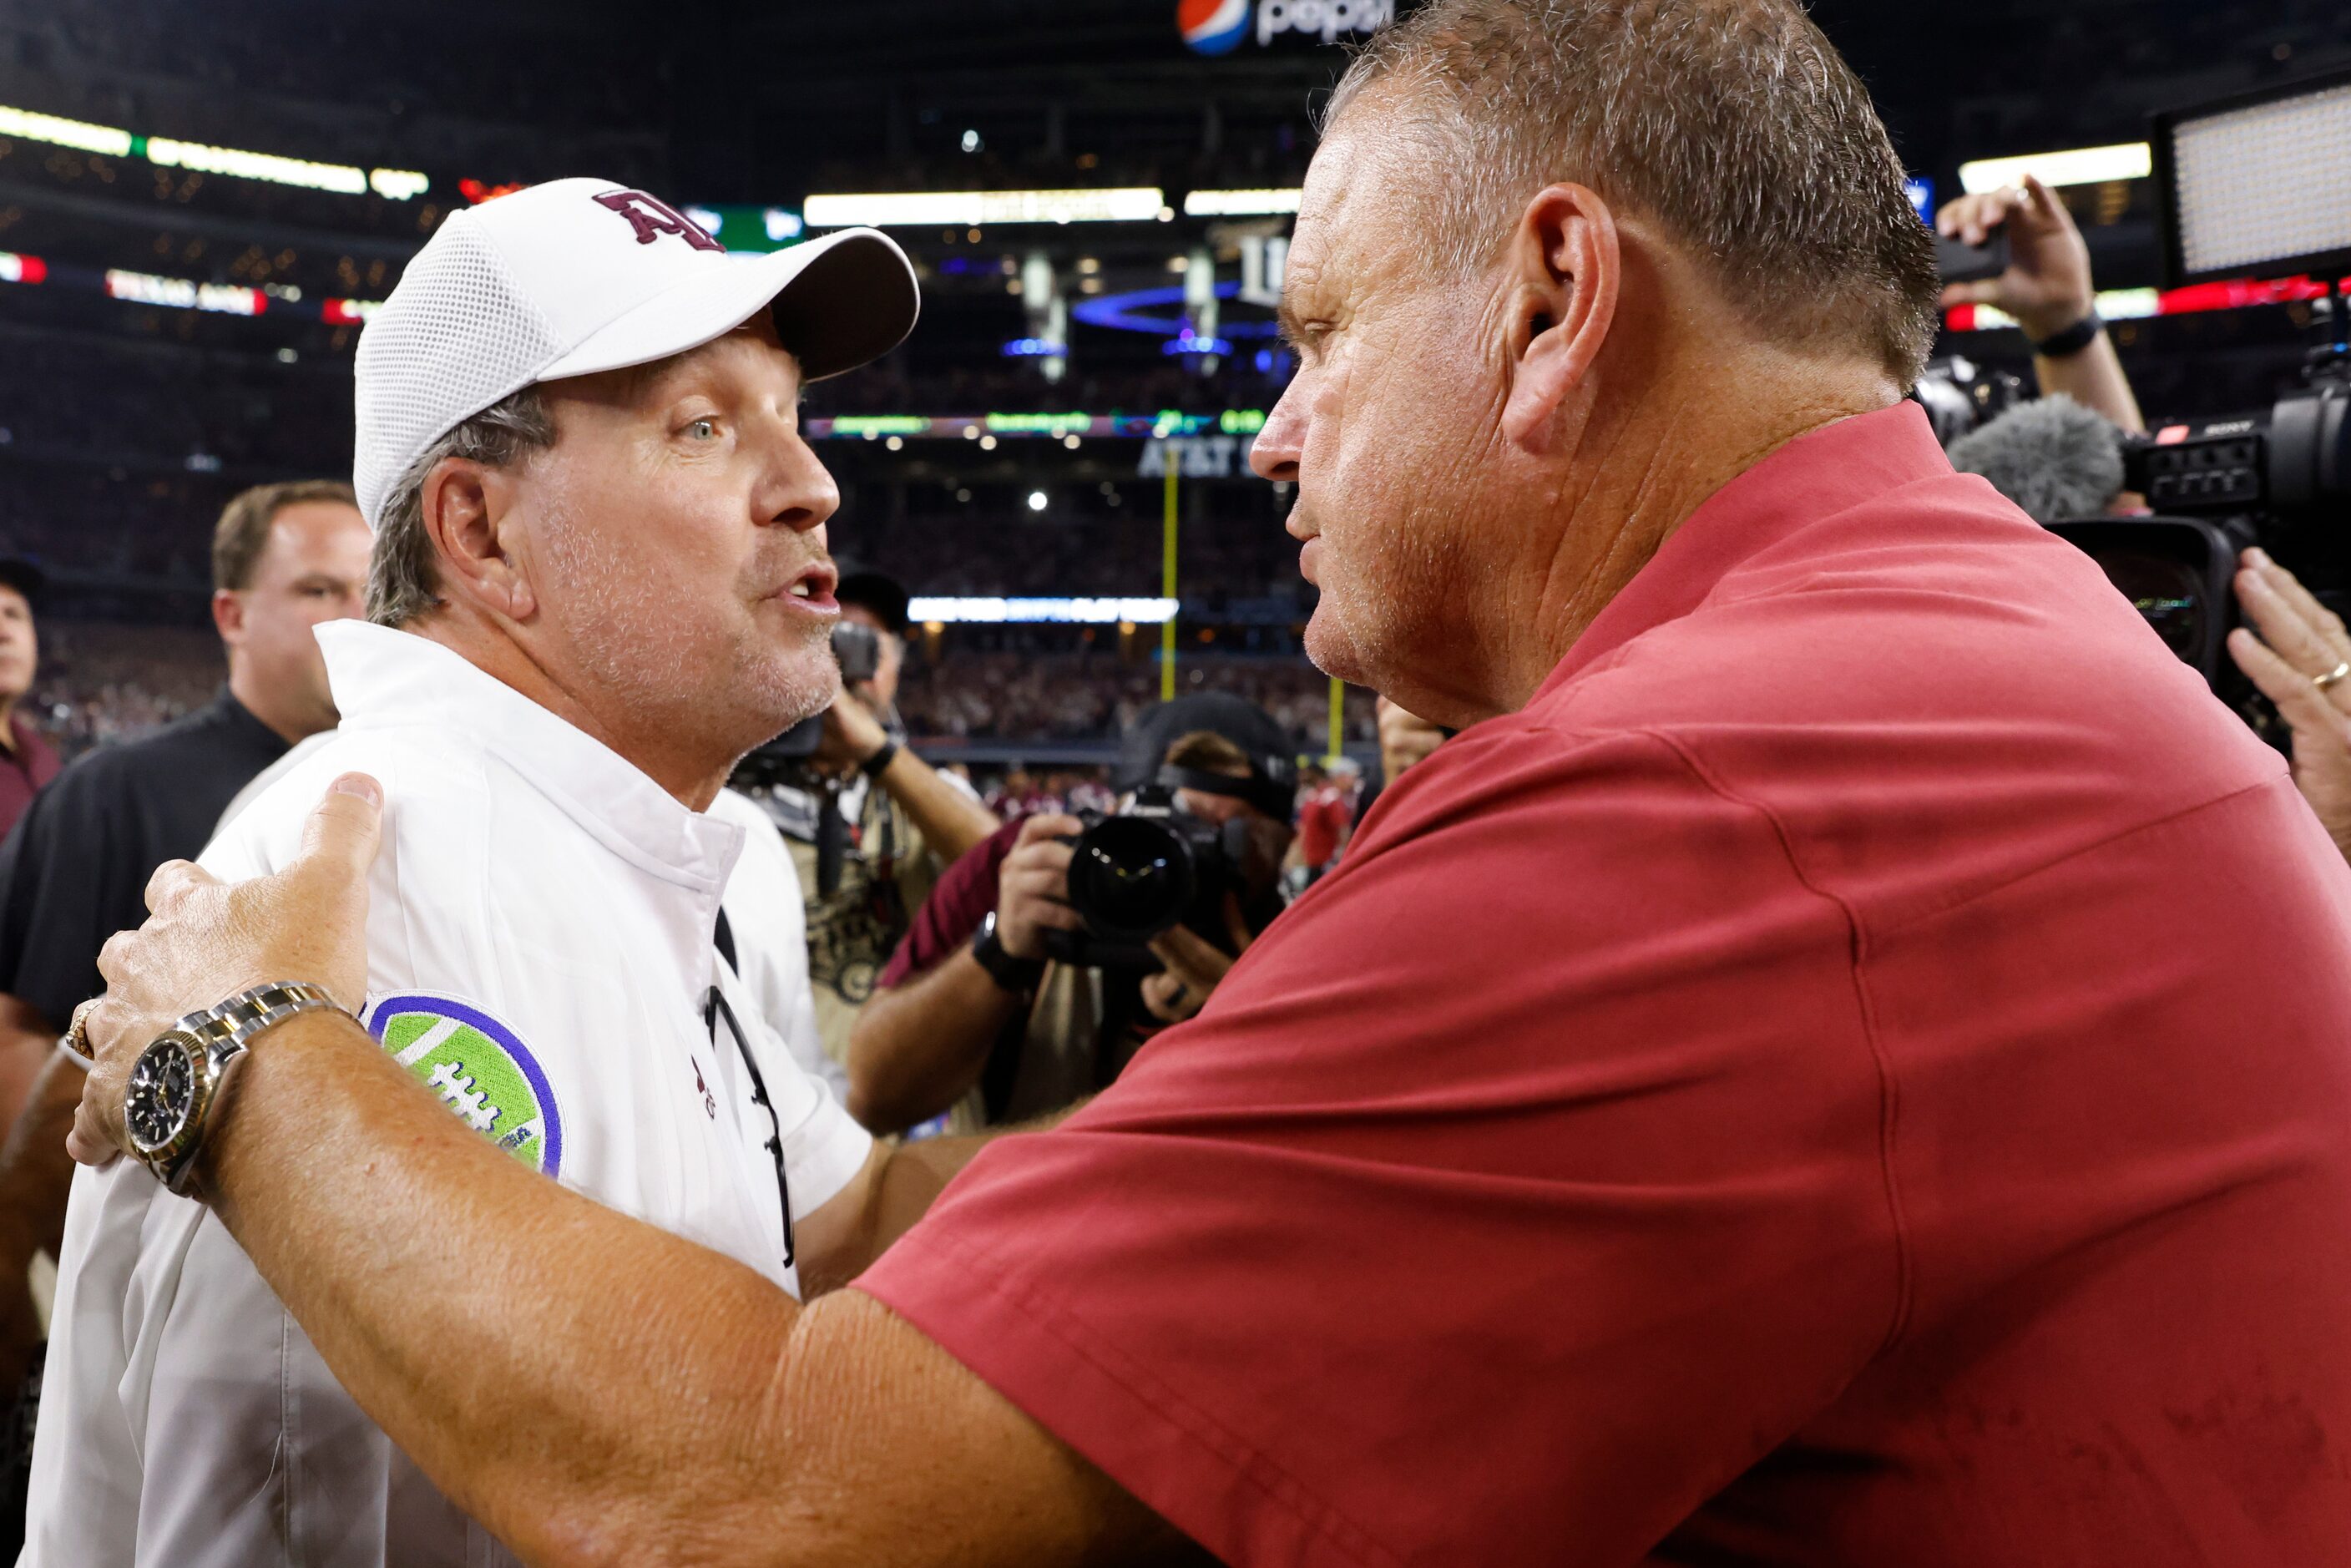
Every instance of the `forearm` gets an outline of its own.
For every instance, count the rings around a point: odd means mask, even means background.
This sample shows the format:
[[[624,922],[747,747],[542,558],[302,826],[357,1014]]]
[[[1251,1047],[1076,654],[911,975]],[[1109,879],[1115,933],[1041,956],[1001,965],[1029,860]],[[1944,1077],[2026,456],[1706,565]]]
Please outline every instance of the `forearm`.
[[[321,1015],[293,1019],[265,1037],[232,1083],[203,1177],[216,1211],[355,1399],[455,1501],[533,1563],[680,1561],[667,1552],[778,1504],[768,1415],[798,1307],[784,1292],[745,1267],[559,1187],[464,1128],[344,1018]]]
[[[2043,395],[2063,394],[2103,416],[2126,433],[2144,433],[2145,421],[2109,335],[2102,330],[2085,349],[2058,360],[2036,355],[2033,361],[2037,382]]]
[[[0,1126],[14,1125],[31,1102],[33,1087],[57,1047],[62,1026],[50,1023],[39,1011],[15,996],[0,992]]]
[[[954,787],[939,772],[903,746],[881,774],[880,784],[904,810],[943,864],[953,862],[1003,825],[987,809]]]
[[[846,1211],[837,1216],[821,1209],[800,1227],[801,1246],[799,1270],[803,1299],[810,1301],[850,1283],[919,1219],[946,1186],[989,1138],[983,1136],[928,1139],[897,1145],[877,1141],[865,1172],[838,1200]]]
[[[863,1124],[877,1131],[902,1131],[946,1110],[979,1080],[996,1040],[1019,1011],[1023,999],[999,987],[967,949],[961,950],[896,988],[876,991],[862,1009],[852,1031],[848,1066],[850,1113]]]
[[[945,1187],[984,1146],[1000,1137],[1050,1129],[1088,1103],[1083,1100],[1025,1123],[963,1137],[941,1137],[895,1145],[877,1142],[866,1171],[844,1196],[855,1211],[839,1219],[820,1209],[802,1229],[804,1243],[800,1271],[803,1297],[809,1301],[851,1282],[920,1220]]]
[[[0,1258],[11,1270],[40,1249],[58,1252],[74,1167],[65,1145],[83,1088],[84,1070],[62,1055],[53,1043],[23,1107],[0,1148]]]

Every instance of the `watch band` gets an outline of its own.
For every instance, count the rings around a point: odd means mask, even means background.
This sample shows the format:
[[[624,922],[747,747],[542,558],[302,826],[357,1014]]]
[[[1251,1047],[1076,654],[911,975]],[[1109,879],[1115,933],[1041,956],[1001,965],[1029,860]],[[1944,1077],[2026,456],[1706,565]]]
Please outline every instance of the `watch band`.
[[[341,1010],[325,988],[313,983],[287,981],[266,983],[235,995],[210,1010],[222,1032],[240,1050],[264,1030],[298,1013],[329,1009]]]
[[[992,909],[983,919],[970,946],[973,957],[1002,990],[1017,995],[1026,995],[1033,991],[1040,980],[1046,965],[1042,959],[1022,959],[1006,950],[998,937],[998,915]]]
[[[2031,341],[2031,347],[2037,356],[2048,359],[2063,359],[2079,353],[2089,346],[2104,329],[2105,324],[2095,310],[2092,309],[2075,323],[2045,339]]]
[[[163,1146],[141,1152],[142,1159],[171,1192],[185,1194],[226,1080],[255,1039],[277,1024],[304,1012],[340,1009],[324,988],[309,982],[272,982],[240,992],[208,1009],[188,1015],[148,1049],[176,1038],[193,1042],[192,1097],[182,1129]],[[126,1088],[126,1117],[130,1110],[127,1097],[138,1092],[136,1077]]]
[[[861,764],[861,770],[868,779],[877,780],[895,758],[903,747],[895,738],[886,738],[883,747]]]

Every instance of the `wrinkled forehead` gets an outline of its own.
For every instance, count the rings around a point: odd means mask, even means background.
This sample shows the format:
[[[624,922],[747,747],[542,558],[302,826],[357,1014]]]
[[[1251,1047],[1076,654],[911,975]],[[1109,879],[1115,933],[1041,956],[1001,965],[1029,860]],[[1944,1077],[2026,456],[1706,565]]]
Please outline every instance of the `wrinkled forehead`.
[[[1423,200],[1417,138],[1399,134],[1380,102],[1358,99],[1330,128],[1308,169],[1286,267],[1285,291],[1345,298],[1402,266],[1416,243],[1414,232],[1423,225],[1415,217]]]

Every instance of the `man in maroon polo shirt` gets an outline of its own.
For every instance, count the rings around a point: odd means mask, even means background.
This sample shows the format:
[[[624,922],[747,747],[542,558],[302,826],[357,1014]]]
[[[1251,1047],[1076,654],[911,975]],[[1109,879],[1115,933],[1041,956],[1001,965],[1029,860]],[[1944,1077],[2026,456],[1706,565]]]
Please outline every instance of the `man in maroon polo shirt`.
[[[1282,310],[1301,365],[1255,446],[1259,473],[1296,483],[1317,661],[1461,733],[1386,792],[1343,862],[1253,945],[1196,1020],[1159,1035],[1112,1088],[1055,1130],[992,1145],[854,1286],[802,1310],[722,1260],[559,1191],[455,1124],[345,1019],[308,1013],[262,1035],[196,1161],[202,1187],[343,1382],[438,1484],[528,1558],[642,1562],[1079,1563],[1196,1546],[1239,1564],[2338,1565],[2351,1539],[2351,875],[2287,780],[2086,562],[1941,458],[1918,412],[1898,403],[1932,333],[1935,268],[1865,92],[1792,0],[1431,0],[1351,67],[1304,188]],[[307,858],[235,891],[167,873],[154,921],[113,949],[78,1146],[93,1159],[117,1146],[128,1062],[179,1013],[263,979],[349,981],[377,813],[361,780],[320,806]]]
[[[34,795],[59,772],[60,761],[52,747],[19,708],[34,685],[39,658],[36,608],[44,585],[44,574],[29,559],[0,558],[0,836],[5,836],[29,804]]]

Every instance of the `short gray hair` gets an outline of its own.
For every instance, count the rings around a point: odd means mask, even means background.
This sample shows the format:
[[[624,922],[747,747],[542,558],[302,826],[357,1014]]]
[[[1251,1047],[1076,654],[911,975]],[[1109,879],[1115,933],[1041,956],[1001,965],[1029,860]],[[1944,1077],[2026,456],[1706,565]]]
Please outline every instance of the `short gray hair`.
[[[1656,220],[1711,268],[1740,319],[1762,338],[1799,348],[1849,344],[1878,357],[1906,388],[1916,381],[1934,339],[1938,287],[1932,238],[1905,195],[1901,166],[1865,87],[1794,0],[1433,0],[1368,42],[1335,89],[1328,119],[1334,122],[1373,84],[1393,84],[1399,110],[1424,117],[1446,142],[1446,178],[1431,183],[1439,211],[1431,259],[1452,276],[1489,266],[1531,197],[1550,181],[1573,180]]]
[[[377,624],[398,627],[440,605],[433,542],[423,518],[423,486],[439,462],[454,456],[501,470],[556,443],[556,425],[537,384],[525,387],[471,417],[432,443],[403,472],[387,497],[372,546],[366,603],[367,619]]]

